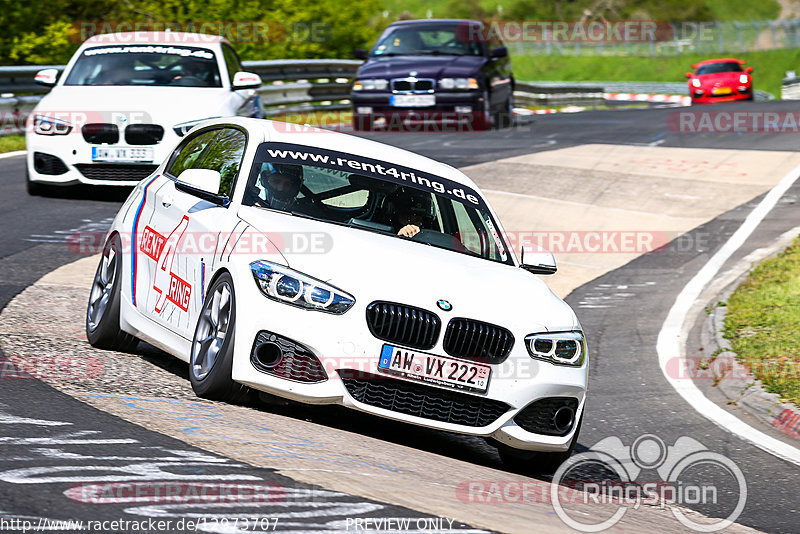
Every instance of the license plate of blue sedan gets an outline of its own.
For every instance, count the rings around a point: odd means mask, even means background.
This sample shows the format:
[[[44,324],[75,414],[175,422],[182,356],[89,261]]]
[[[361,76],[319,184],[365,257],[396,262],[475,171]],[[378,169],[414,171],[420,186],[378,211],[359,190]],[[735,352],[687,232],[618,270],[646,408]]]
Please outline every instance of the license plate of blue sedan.
[[[386,344],[382,348],[381,355],[378,366],[380,370],[408,378],[443,386],[464,390],[483,393],[487,391],[492,368],[488,365],[435,355]]]
[[[390,98],[390,104],[395,107],[428,107],[436,105],[435,95],[415,95],[392,95]]]

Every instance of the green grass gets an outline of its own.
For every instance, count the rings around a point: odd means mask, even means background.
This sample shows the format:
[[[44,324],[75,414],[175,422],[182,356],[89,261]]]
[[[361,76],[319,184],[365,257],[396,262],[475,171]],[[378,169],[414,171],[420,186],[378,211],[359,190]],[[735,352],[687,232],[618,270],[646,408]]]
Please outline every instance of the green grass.
[[[8,135],[0,137],[0,153],[10,152],[14,151],[25,150],[25,139],[24,135]]]
[[[691,70],[691,65],[714,56],[688,56],[648,57],[612,56],[597,57],[587,56],[515,56],[512,49],[512,62],[515,78],[521,81],[531,82],[540,81],[629,81],[682,82],[686,80],[685,73]],[[745,53],[741,54],[729,54],[745,61],[754,68],[754,87],[771,93],[780,98],[781,84],[785,71],[790,70],[800,71],[800,49],[787,49]]]
[[[780,4],[775,0],[762,0],[758,1],[746,0],[705,0],[705,3],[711,13],[713,19],[720,21],[774,20],[780,15]]]
[[[725,321],[725,337],[729,339],[738,359],[748,367],[754,375],[764,383],[768,391],[780,394],[786,400],[800,406],[800,303],[800,236],[789,248],[779,255],[760,264],[736,290],[727,301],[727,311]]]

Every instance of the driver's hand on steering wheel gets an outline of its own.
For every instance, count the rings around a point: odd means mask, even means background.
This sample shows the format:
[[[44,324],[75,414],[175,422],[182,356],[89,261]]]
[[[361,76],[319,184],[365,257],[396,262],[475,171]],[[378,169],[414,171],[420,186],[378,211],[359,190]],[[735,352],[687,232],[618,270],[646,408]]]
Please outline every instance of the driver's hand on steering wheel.
[[[411,238],[420,232],[420,227],[412,224],[408,224],[403,227],[399,230],[397,235],[405,237]]]

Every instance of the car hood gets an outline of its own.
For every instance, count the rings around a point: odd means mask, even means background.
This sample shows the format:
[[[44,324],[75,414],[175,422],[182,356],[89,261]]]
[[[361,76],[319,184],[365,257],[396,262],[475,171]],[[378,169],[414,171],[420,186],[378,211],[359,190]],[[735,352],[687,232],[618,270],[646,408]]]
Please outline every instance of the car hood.
[[[358,77],[371,78],[404,78],[409,76],[410,72],[416,72],[416,78],[466,77],[474,76],[488,60],[481,56],[426,56],[400,56],[371,58],[368,62],[361,66],[358,72]]]
[[[327,282],[351,294],[364,305],[376,300],[393,301],[420,307],[445,315],[436,308],[438,299],[448,300],[453,306],[452,316],[473,318],[505,326],[517,332],[568,330],[579,327],[577,319],[570,307],[554,294],[540,278],[520,268],[476,258],[403,239],[250,207],[241,207],[239,217],[264,234],[279,248],[291,268]]]
[[[79,122],[85,117],[85,123],[104,122],[119,122],[115,119],[122,113],[130,123],[152,123],[170,126],[183,122],[206,118],[232,115],[228,108],[232,92],[225,88],[150,87],[110,86],[57,86],[36,105],[36,111],[58,113]]]

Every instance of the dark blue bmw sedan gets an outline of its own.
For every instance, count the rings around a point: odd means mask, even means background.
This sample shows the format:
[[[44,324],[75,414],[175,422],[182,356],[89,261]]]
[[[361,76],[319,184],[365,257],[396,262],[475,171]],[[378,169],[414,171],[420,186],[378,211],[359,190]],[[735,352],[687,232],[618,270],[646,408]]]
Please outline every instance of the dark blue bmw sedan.
[[[490,33],[482,22],[469,20],[413,20],[393,23],[384,31],[370,52],[356,49],[356,57],[367,60],[359,69],[352,90],[354,130],[366,131],[378,128],[397,129],[416,124],[437,124],[436,128],[464,131],[487,129],[492,126],[501,127],[509,125],[512,119],[514,81],[507,50],[498,38]]]

